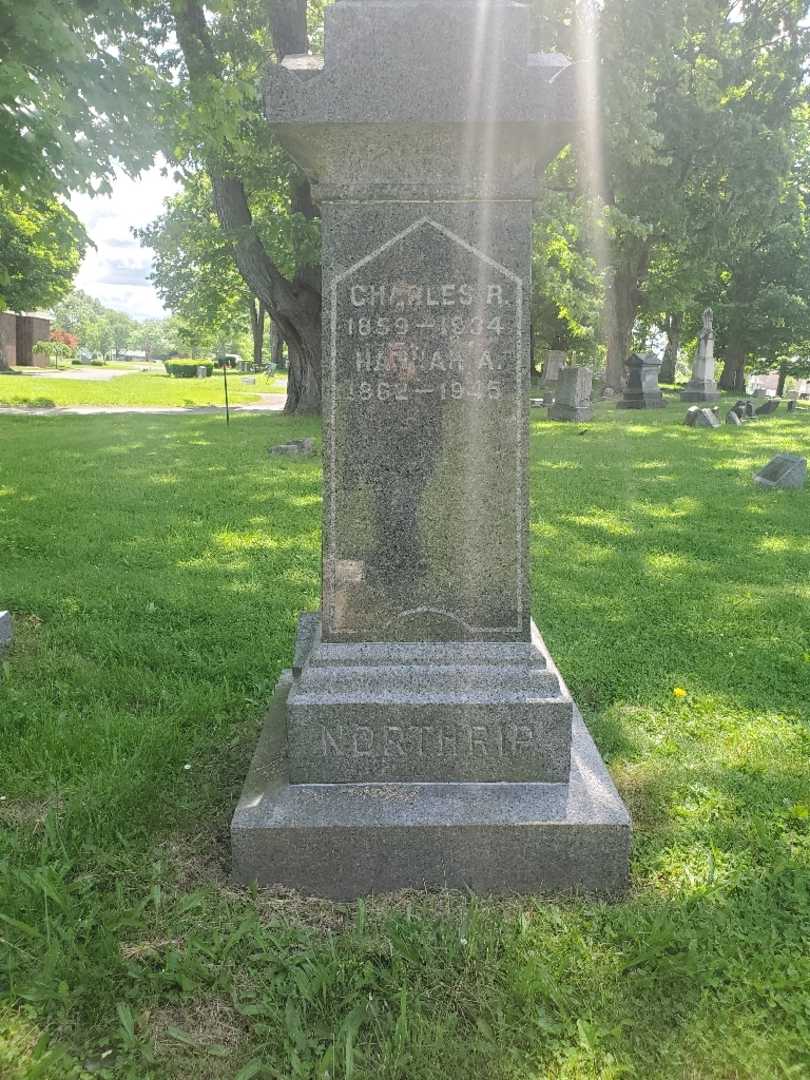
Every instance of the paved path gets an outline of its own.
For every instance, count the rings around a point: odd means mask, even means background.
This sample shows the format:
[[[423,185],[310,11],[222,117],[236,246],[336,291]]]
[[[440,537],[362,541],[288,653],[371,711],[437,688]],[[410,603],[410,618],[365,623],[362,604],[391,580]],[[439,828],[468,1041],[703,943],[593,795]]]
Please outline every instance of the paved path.
[[[61,369],[39,369],[17,370],[16,376],[20,376],[24,378],[53,379],[72,381],[94,381],[105,382],[120,377],[134,374],[153,373],[140,371],[86,366]]]
[[[54,416],[65,415],[147,415],[225,414],[225,406],[190,406],[186,407],[134,406],[77,406],[48,407],[32,406],[0,406],[0,415]],[[230,407],[230,413],[257,412],[278,412],[283,410],[286,400],[286,394],[261,394],[259,402],[250,404],[234,405]]]

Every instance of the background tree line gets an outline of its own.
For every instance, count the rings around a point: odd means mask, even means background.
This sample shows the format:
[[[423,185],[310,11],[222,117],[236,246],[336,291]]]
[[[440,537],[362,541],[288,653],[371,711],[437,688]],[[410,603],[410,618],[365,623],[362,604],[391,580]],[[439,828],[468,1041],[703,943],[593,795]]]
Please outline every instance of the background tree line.
[[[535,0],[532,50],[563,52],[576,61],[584,119],[571,144],[547,170],[535,225],[533,323],[536,348],[559,347],[604,369],[606,383],[618,390],[629,349],[654,342],[665,351],[664,379],[673,379],[679,350],[693,348],[702,308],[713,306],[724,388],[742,390],[746,367],[803,371],[810,348],[810,126],[807,4],[802,0]],[[265,314],[289,346],[289,411],[316,411],[320,402],[320,288],[317,211],[307,181],[271,137],[262,116],[261,73],[268,59],[319,49],[323,6],[296,0],[100,0],[90,10],[78,0],[63,0],[56,16],[46,0],[20,5],[0,0],[0,118],[0,191],[42,208],[71,190],[106,189],[115,161],[134,174],[161,149],[181,183],[181,191],[141,236],[156,251],[154,283],[190,336],[218,333],[242,319],[260,348]]]

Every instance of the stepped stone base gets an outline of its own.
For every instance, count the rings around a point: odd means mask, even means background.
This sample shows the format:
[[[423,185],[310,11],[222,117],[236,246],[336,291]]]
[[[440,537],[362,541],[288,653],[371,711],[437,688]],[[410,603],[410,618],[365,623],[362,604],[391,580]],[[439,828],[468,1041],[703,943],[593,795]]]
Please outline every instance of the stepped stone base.
[[[301,678],[287,671],[280,678],[231,828],[234,878],[239,882],[292,887],[306,894],[342,899],[406,888],[467,888],[480,893],[537,892],[560,893],[578,891],[617,894],[626,887],[630,839],[630,819],[577,709],[572,704],[571,750],[566,782],[498,781],[291,783],[288,750],[288,697]],[[560,677],[543,648],[549,675]],[[562,697],[571,699],[560,679]],[[306,667],[296,656],[298,673]]]
[[[713,381],[693,382],[687,384],[680,394],[681,400],[691,402],[715,402],[720,400],[721,394]]]

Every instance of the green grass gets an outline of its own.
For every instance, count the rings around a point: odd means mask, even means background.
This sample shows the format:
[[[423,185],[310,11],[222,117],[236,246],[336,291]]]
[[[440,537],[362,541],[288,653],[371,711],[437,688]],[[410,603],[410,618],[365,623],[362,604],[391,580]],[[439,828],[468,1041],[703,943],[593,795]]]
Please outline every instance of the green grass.
[[[25,405],[47,407],[85,405],[112,406],[179,406],[224,405],[223,375],[217,371],[208,379],[180,379],[163,374],[135,373],[105,381],[51,379],[28,376],[5,376],[0,378],[0,406],[16,406]],[[241,384],[239,373],[230,373],[228,379],[230,403],[243,404],[258,401],[261,393],[286,393],[285,377],[277,375],[269,380],[257,374],[255,387]]]
[[[316,423],[273,415],[239,416],[227,430],[221,416],[0,418],[0,600],[15,613],[18,635],[0,686],[0,1075],[5,1080],[79,1077],[148,1078],[351,1077],[364,1080],[771,1077],[810,1077],[810,618],[810,492],[762,492],[751,486],[751,473],[777,451],[810,452],[810,415],[784,413],[744,429],[686,430],[679,407],[634,415],[603,408],[592,425],[533,423],[531,536],[536,620],[581,706],[635,819],[632,890],[622,903],[410,894],[339,905],[229,886],[227,827],[275,678],[290,661],[296,611],[315,606],[319,595],[320,470],[316,461],[268,458],[268,444],[318,432]]]

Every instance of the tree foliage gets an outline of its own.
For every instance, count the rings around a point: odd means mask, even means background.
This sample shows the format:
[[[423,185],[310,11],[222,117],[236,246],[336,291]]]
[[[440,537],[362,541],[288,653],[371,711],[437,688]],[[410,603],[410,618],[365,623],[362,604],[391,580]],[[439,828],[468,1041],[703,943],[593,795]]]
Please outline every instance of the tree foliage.
[[[67,292],[78,269],[88,243],[85,231],[73,212],[55,198],[32,198],[23,193],[11,193],[0,188],[0,309],[19,311],[47,308]]]

